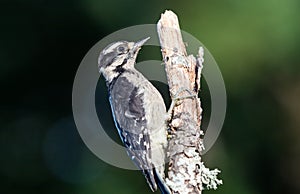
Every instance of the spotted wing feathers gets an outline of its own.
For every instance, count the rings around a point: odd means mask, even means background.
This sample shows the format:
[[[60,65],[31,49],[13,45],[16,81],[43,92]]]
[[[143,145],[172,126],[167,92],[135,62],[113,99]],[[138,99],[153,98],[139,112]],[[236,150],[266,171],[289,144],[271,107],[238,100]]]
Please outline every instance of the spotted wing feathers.
[[[150,141],[149,132],[147,128],[147,124],[145,116],[145,112],[143,104],[143,93],[139,93],[139,88],[131,83],[124,77],[119,77],[110,92],[110,97],[111,107],[113,112],[115,124],[118,129],[119,134],[124,144],[127,149],[128,154],[136,165],[142,170],[146,178],[148,183],[153,191],[157,190],[157,186],[155,180],[153,172],[153,166],[150,160]]]

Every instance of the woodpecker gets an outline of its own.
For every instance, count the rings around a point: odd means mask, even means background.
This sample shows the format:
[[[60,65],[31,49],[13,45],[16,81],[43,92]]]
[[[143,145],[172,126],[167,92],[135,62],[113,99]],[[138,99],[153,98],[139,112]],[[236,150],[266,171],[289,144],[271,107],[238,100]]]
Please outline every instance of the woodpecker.
[[[140,72],[136,70],[134,66],[136,62],[137,55],[142,46],[149,38],[149,37],[137,42],[119,41],[110,44],[99,54],[98,63],[99,72],[104,76],[108,90],[109,100],[115,125],[119,135],[126,149],[128,154],[131,158],[136,166],[142,171],[153,193],[159,187],[162,193],[168,194],[171,193],[164,181],[164,173],[166,157],[167,135],[167,129],[166,120],[168,116],[163,98],[159,92]]]

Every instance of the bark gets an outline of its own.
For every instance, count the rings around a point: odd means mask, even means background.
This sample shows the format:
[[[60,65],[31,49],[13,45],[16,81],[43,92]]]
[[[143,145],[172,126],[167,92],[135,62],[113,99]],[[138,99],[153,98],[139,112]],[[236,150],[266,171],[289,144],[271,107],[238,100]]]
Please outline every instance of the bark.
[[[203,149],[203,132],[200,128],[202,111],[198,94],[200,87],[200,77],[202,68],[203,56],[203,50],[200,46],[197,58],[192,55],[187,56],[186,48],[184,43],[182,37],[177,16],[171,11],[166,11],[158,22],[157,26],[157,30],[159,37],[163,59],[165,64],[165,69],[167,76],[170,93],[172,100],[178,100],[172,111],[170,123],[170,136],[167,154],[169,159],[168,177],[166,181],[173,193],[183,194],[184,193],[201,193],[203,189],[202,187],[201,170],[202,163],[200,154]]]

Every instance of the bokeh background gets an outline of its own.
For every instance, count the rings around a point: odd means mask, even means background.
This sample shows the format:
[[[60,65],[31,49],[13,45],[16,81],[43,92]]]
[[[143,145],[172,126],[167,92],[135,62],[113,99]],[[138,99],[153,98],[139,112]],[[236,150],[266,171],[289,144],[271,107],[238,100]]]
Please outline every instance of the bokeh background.
[[[80,62],[89,49],[103,37],[115,31],[132,25],[156,23],[164,9],[172,9],[178,16],[183,29],[202,41],[214,56],[223,74],[227,90],[228,100],[227,114],[223,129],[217,142],[203,159],[209,167],[222,169],[221,177],[225,183],[216,191],[204,191],[204,193],[225,194],[229,193],[258,194],[300,194],[300,65],[299,55],[300,49],[300,0],[255,0],[249,1],[231,0],[217,1],[191,0],[187,1],[171,0],[154,0],[150,1],[128,0],[80,0],[76,1],[66,0],[0,0],[0,85],[1,89],[0,146],[0,193],[44,193],[48,194],[57,193],[93,194],[98,193],[151,193],[140,172],[120,169],[105,163],[92,154],[84,144],[78,133],[72,116],[71,97],[73,80]],[[210,105],[209,92],[203,79],[202,99],[204,108],[204,128],[209,116]],[[146,48],[139,59],[160,58],[159,48]],[[105,98],[106,93],[99,89],[98,96]],[[115,132],[109,132],[112,137],[119,141]],[[103,88],[104,83],[99,80],[99,87]],[[112,121],[108,113],[107,120]]]

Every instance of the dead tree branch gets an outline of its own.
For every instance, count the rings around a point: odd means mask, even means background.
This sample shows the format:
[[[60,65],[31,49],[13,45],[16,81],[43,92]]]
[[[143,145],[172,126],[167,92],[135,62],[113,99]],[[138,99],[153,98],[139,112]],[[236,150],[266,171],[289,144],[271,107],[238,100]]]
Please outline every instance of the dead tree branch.
[[[200,128],[202,111],[198,94],[200,87],[200,77],[202,68],[203,56],[203,49],[200,47],[197,59],[192,55],[188,55],[182,37],[177,16],[171,11],[166,11],[158,22],[157,27],[163,59],[165,64],[165,70],[167,74],[169,89],[172,100],[177,102],[172,110],[170,125],[171,130],[168,151],[169,165],[167,183],[170,187],[173,193],[183,194],[184,193],[201,193],[202,189],[201,169],[202,165],[200,153],[203,149],[203,141],[202,143],[203,132]]]

